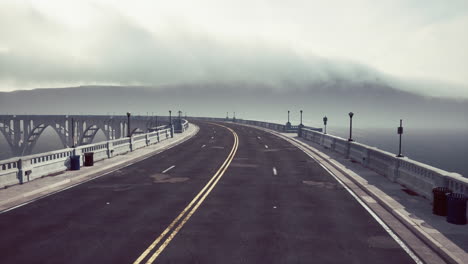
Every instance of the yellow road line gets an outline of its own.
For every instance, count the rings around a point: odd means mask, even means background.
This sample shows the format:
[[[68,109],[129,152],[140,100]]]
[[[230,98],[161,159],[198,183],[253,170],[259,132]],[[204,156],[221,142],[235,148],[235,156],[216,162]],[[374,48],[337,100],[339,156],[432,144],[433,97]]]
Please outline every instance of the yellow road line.
[[[227,158],[215,174],[210,180],[191,202],[184,209],[171,223],[161,234],[139,257],[133,264],[140,264],[147,256],[156,246],[174,227],[185,214],[190,211],[186,216],[172,232],[169,236],[159,248],[151,257],[146,263],[152,263],[159,255],[175,236],[177,233],[190,218],[202,203],[217,183],[227,169],[234,157],[238,147],[238,136],[233,130],[228,127],[218,124],[214,124],[223,127],[227,129],[233,134],[234,138],[234,143],[230,153]],[[202,197],[198,202],[192,209],[192,207],[201,195]],[[208,191],[202,196],[206,189]]]

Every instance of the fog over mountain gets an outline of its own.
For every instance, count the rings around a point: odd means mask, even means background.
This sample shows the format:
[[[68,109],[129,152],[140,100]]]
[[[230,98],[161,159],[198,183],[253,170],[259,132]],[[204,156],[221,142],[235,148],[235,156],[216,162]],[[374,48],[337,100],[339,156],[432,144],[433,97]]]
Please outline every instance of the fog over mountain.
[[[7,0],[0,3],[0,92],[0,113],[41,114],[93,113],[98,114],[132,112],[166,114],[169,109],[199,116],[225,116],[226,111],[237,112],[237,117],[285,122],[287,109],[293,111],[292,120],[297,123],[299,109],[303,109],[305,122],[311,125],[320,125],[322,116],[328,115],[330,125],[347,126],[349,110],[355,112],[356,126],[395,126],[401,117],[410,126],[432,128],[467,128],[468,98],[468,34],[464,34],[468,25],[468,2],[455,0],[448,4],[438,1],[415,2],[411,1],[313,1],[295,0],[286,2],[254,0],[223,1],[203,0],[192,3],[138,0],[132,1],[91,0],[87,1],[19,1]]]
[[[328,117],[330,126],[346,126],[348,121],[347,112],[352,111],[356,114],[354,120],[356,127],[391,127],[396,126],[400,118],[404,119],[407,127],[439,129],[450,127],[455,128],[468,129],[468,100],[426,97],[396,89],[388,86],[370,82],[353,82],[337,80],[333,81],[311,83],[307,85],[300,85],[293,83],[284,83],[282,89],[263,83],[247,83],[243,82],[164,85],[154,87],[90,86],[50,89],[40,89],[0,93],[0,112],[20,114],[28,113],[41,114],[119,114],[123,115],[128,111],[137,114],[167,115],[169,108],[174,112],[181,110],[191,116],[204,116],[225,117],[227,110],[231,117],[234,110],[238,118],[269,120],[282,123],[286,121],[286,111],[291,109],[293,122],[298,123],[298,110],[304,110],[304,122],[309,125],[321,126],[321,120],[324,115]]]

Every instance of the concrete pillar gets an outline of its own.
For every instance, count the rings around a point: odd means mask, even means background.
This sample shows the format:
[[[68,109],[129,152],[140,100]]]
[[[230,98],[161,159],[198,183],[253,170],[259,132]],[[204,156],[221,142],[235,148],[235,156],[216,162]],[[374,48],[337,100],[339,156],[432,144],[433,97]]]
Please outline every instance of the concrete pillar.
[[[25,144],[20,144],[21,138],[22,133],[20,125],[20,121],[18,117],[17,119],[16,116],[13,120],[13,129],[14,133],[13,137],[14,141],[14,144],[22,149],[22,148],[24,145]]]
[[[351,145],[351,141],[348,141],[346,147],[347,145],[346,153],[345,157],[348,158],[350,157],[350,151]]]
[[[111,142],[107,142],[107,152],[108,158],[112,158],[113,156],[113,152],[114,152],[113,148],[113,144]]]
[[[18,180],[20,184],[23,184],[24,180],[24,176],[23,163],[22,159],[20,159],[17,161],[18,175]]]

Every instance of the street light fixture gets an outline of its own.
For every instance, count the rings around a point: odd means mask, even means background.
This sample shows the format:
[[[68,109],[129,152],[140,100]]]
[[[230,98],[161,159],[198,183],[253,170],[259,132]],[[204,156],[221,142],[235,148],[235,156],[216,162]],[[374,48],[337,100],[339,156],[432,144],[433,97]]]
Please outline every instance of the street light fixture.
[[[352,112],[349,113],[350,121],[350,130],[349,137],[348,141],[354,141],[352,138],[352,119],[354,115],[354,113]]]
[[[300,125],[302,126],[303,125],[302,118],[303,110],[300,110]]]
[[[397,129],[397,133],[399,134],[399,155],[398,153],[397,157],[405,157],[402,154],[402,138],[403,130],[402,123],[402,119],[400,119],[400,125]]]
[[[71,132],[72,144],[72,148],[75,148],[75,125],[74,118],[71,118]]]
[[[328,119],[325,115],[325,117],[323,117],[324,127],[324,134],[327,134],[326,129]]]
[[[131,137],[131,133],[130,130],[131,132],[130,121],[131,113],[129,112],[127,112],[127,136],[130,137]]]

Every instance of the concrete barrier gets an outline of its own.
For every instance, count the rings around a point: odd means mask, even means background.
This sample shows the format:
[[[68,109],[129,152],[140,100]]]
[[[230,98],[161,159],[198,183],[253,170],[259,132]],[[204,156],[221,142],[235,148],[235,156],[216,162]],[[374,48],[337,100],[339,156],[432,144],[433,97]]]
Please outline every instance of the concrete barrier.
[[[451,173],[405,157],[399,158],[395,154],[356,142],[351,142],[343,138],[323,133],[321,128],[305,127],[301,128],[300,137],[318,144],[325,148],[330,149],[386,177],[392,181],[397,182],[414,191],[427,199],[432,200],[432,189],[436,187],[449,187],[453,192],[462,193],[468,196],[468,179],[457,173]],[[284,125],[259,121],[251,120],[236,119],[236,123],[252,125],[271,129],[280,132],[298,132],[298,126],[292,126],[288,128]],[[197,119],[209,121],[233,121],[222,118],[203,118],[197,118]]]
[[[428,199],[432,200],[432,189],[436,187],[449,187],[452,191],[468,195],[468,179],[457,173],[453,173],[442,170],[420,162],[415,161],[406,157],[396,157],[396,154],[384,151],[377,148],[354,142],[350,142],[343,138],[321,133],[307,128],[303,128],[302,138],[312,141],[328,149],[335,151],[356,162],[375,171],[393,181],[401,184],[414,191],[420,195]]]
[[[148,146],[170,138],[172,128],[167,128],[148,133],[136,135],[131,137],[123,138],[85,145],[74,148],[68,148],[37,154],[12,158],[0,161],[0,188],[16,184],[20,184],[44,176],[62,172],[70,169],[70,156],[77,155],[81,156],[80,165],[83,165],[83,159],[84,153],[90,152],[94,153],[94,161],[98,161],[110,158]],[[188,123],[185,119],[183,133],[188,127]]]

